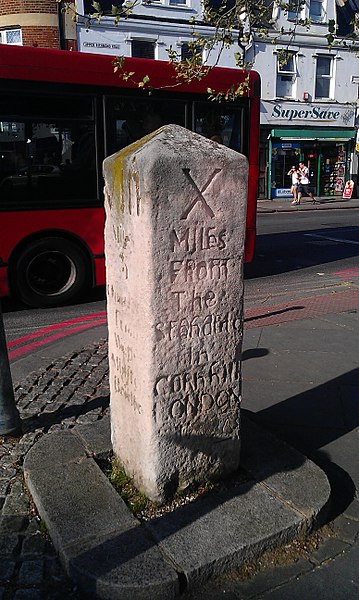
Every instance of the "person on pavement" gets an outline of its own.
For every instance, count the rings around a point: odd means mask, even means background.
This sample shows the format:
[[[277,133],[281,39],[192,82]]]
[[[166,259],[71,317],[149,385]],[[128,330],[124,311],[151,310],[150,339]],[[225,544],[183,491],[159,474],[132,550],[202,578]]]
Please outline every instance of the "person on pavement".
[[[318,205],[320,202],[315,200],[314,196],[309,185],[310,184],[309,179],[309,170],[307,166],[302,162],[300,162],[298,171],[300,179],[297,190],[297,201],[292,201],[292,205],[300,204],[301,199],[303,195],[308,196],[312,199],[314,205],[317,201]]]
[[[297,169],[295,165],[293,165],[287,174],[287,175],[291,176],[292,182],[291,188],[290,190],[293,196],[294,200],[295,201],[291,204],[297,203],[297,189],[299,181],[299,174]]]

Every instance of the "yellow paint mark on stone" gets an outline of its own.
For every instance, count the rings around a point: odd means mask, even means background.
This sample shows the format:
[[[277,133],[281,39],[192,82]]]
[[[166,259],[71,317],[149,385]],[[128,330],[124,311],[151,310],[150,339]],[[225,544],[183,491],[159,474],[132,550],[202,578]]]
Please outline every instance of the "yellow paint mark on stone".
[[[112,199],[117,201],[115,203],[120,213],[124,213],[125,199],[125,183],[124,181],[125,165],[127,159],[130,155],[135,153],[154,137],[156,136],[159,130],[157,130],[144,137],[121,150],[113,163],[113,171],[112,175],[113,182]],[[137,201],[137,214],[139,214],[139,175],[135,168],[129,177],[134,179],[136,183]],[[132,162],[135,164],[135,156]]]

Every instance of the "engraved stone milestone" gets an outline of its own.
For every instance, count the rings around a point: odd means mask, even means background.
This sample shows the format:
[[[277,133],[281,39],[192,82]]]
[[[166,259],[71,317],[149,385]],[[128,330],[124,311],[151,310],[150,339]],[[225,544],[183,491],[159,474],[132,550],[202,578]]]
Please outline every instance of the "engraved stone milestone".
[[[176,491],[195,481],[203,482],[223,476],[238,468],[240,449],[240,356],[242,335],[243,263],[248,170],[246,157],[176,125],[167,125],[104,161],[106,209],[105,249],[106,253],[112,436],[114,452],[137,485],[153,500],[162,502]]]

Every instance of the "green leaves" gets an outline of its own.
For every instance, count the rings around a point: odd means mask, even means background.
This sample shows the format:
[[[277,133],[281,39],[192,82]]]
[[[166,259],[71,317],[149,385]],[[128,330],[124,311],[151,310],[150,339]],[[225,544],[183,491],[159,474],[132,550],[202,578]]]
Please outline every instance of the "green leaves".
[[[138,82],[138,87],[140,88],[144,88],[149,83],[150,79],[148,75],[145,75],[142,80]]]
[[[217,93],[211,88],[206,88],[209,95],[209,100],[219,102],[226,101],[226,102],[235,100],[246,94],[248,91],[250,86],[249,81],[249,73],[244,82],[242,82],[237,85],[233,85],[224,93],[221,92]]]

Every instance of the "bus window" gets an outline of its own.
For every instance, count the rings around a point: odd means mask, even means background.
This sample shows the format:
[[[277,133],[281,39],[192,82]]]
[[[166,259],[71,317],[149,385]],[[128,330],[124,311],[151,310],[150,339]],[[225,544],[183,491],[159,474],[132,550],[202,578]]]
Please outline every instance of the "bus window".
[[[193,130],[198,133],[208,138],[223,144],[239,152],[244,152],[244,141],[241,135],[242,128],[243,110],[238,106],[218,105],[202,102],[194,102],[193,118],[194,120]]]
[[[0,96],[0,114],[8,116],[11,115],[16,116],[20,115],[24,118],[35,119],[43,119],[44,121],[57,120],[65,120],[70,118],[73,120],[91,120],[94,118],[93,101],[93,95],[73,94],[61,94],[58,89],[55,93],[47,94],[46,91],[42,93],[35,93],[22,85],[19,86],[13,82],[13,93],[2,93]],[[26,94],[26,102],[24,102],[24,94]]]
[[[166,124],[178,124],[185,127],[186,123],[186,103],[184,102],[167,100],[166,103],[156,99],[117,98],[109,97],[106,100],[107,146],[107,154],[110,155]]]
[[[61,204],[63,200],[74,202],[96,198],[96,174],[94,124],[87,122],[55,122],[49,123],[39,122],[0,122],[0,154],[7,158],[0,162],[0,175],[1,207],[11,209],[53,206]]]

